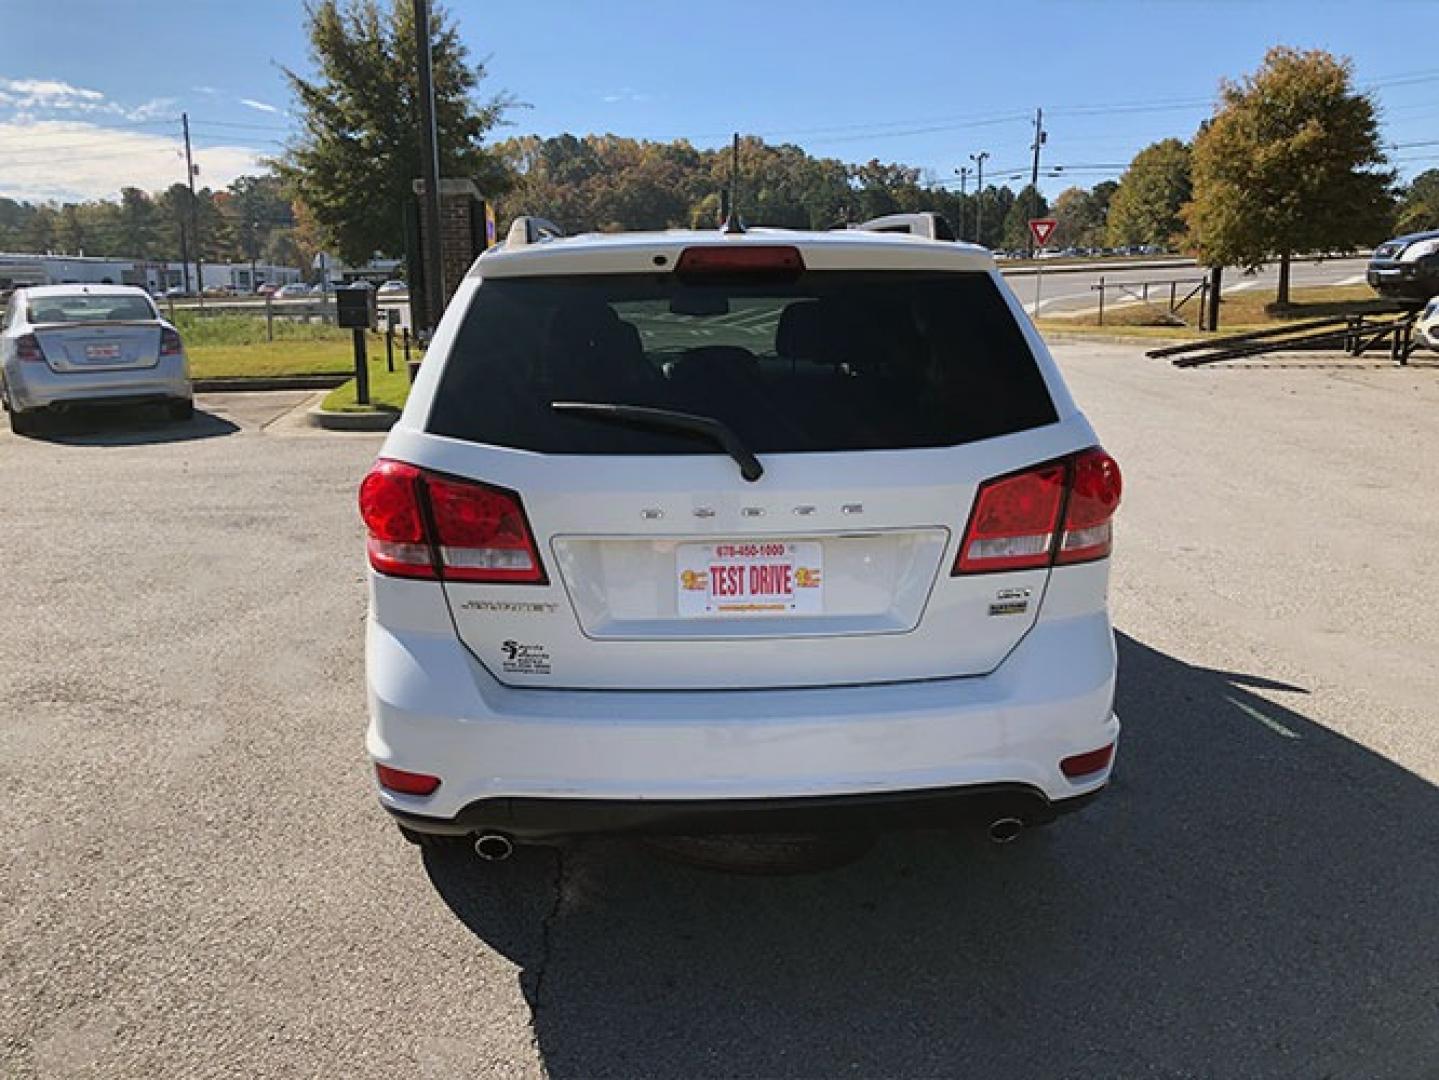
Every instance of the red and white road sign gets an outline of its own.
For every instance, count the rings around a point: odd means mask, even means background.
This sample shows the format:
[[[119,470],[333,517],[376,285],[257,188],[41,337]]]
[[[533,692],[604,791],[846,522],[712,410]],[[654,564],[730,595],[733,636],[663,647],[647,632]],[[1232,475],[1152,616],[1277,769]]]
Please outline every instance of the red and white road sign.
[[[1045,247],[1057,227],[1057,220],[1052,218],[1041,218],[1039,219],[1029,219],[1028,226],[1035,243],[1036,247]]]

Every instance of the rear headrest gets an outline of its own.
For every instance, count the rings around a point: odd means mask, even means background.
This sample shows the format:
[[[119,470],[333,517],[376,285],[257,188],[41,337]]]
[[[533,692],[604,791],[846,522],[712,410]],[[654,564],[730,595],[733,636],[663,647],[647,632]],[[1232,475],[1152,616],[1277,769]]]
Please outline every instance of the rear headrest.
[[[806,300],[790,304],[783,311],[776,332],[776,351],[779,356],[790,359],[819,360],[824,353],[822,329],[824,310],[820,300]]]

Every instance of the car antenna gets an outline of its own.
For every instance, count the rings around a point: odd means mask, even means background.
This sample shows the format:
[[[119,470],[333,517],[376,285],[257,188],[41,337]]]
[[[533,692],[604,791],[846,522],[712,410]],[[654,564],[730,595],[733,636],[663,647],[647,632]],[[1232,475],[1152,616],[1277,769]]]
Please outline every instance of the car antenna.
[[[728,213],[721,229],[722,233],[727,235],[744,234],[746,230],[738,212],[738,188],[740,135],[735,131],[732,143],[732,156]]]

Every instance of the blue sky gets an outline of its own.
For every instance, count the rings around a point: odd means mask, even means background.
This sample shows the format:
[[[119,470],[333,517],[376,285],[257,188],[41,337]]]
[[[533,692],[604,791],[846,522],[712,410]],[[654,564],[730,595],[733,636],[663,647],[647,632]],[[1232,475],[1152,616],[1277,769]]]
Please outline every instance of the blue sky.
[[[1043,162],[1065,170],[1042,181],[1048,192],[1112,175],[1144,144],[1167,135],[1190,136],[1209,108],[1220,79],[1251,71],[1272,43],[1324,48],[1353,57],[1358,82],[1377,93],[1396,165],[1405,176],[1439,164],[1439,4],[1431,0],[1324,2],[1126,2],[971,3],[729,2],[716,4],[451,1],[448,6],[474,56],[489,58],[489,89],[509,91],[530,107],[515,111],[512,132],[603,132],[719,144],[735,128],[847,160],[895,160],[917,165],[946,180],[975,152],[988,150],[987,177],[1002,181],[1027,168],[1033,110],[1043,106],[1049,135]],[[299,0],[144,0],[5,0],[0,46],[0,194],[30,198],[112,195],[124,182],[155,189],[184,176],[177,150],[178,113],[190,113],[204,183],[223,184],[278,149],[292,120],[280,65],[307,67],[306,43]]]

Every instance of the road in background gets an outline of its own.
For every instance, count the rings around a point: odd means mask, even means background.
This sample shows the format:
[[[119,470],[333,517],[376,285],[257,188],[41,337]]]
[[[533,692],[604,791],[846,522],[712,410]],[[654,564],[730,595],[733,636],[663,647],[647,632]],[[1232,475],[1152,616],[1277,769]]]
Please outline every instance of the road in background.
[[[1157,265],[1138,268],[1099,263],[1043,270],[1039,313],[1047,317],[1095,309],[1098,305],[1097,286],[1101,278],[1110,285],[1123,284],[1131,287],[1132,294],[1111,289],[1105,301],[1108,307],[1136,299],[1142,282],[1190,281],[1190,286],[1179,290],[1180,298],[1208,272],[1191,262],[1187,265]],[[1335,258],[1321,262],[1295,261],[1291,269],[1292,287],[1364,284],[1368,258]],[[1278,263],[1268,263],[1253,275],[1231,268],[1224,271],[1223,290],[1225,295],[1257,288],[1273,292],[1277,285]],[[1008,269],[1001,263],[1000,268],[1028,312],[1034,315],[1035,273],[1031,267]],[[1168,298],[1168,285],[1151,286],[1150,299],[1164,305]],[[1197,310],[1197,299],[1192,304],[1191,310]]]
[[[658,860],[633,843],[603,842],[486,865],[465,854],[420,857],[377,810],[363,753],[365,572],[354,491],[380,440],[314,433],[293,423],[301,397],[203,396],[193,424],[119,418],[33,440],[0,434],[3,635],[0,639],[0,952],[0,1072],[7,1076],[835,1076],[1425,1076],[1439,1057],[1433,978],[1439,967],[1439,744],[1434,727],[1439,610],[1420,578],[1439,519],[1432,493],[1439,373],[1433,366],[1178,371],[1121,346],[1063,344],[1055,349],[1076,393],[1126,472],[1113,583],[1124,732],[1113,790],[1085,812],[1000,849],[970,833],[888,837],[857,864],[824,874],[776,879],[719,875]]]

